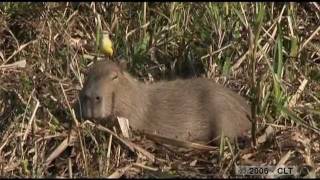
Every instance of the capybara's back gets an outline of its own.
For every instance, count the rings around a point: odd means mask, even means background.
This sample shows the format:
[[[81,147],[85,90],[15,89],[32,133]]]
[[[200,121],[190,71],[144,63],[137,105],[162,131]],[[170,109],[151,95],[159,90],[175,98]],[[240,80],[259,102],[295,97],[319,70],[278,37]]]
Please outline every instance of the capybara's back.
[[[213,139],[221,133],[222,129],[225,135],[232,137],[239,135],[250,128],[250,122],[248,118],[250,115],[250,108],[242,97],[228,89],[207,79],[201,78],[194,78],[196,79],[182,80],[177,80],[173,81],[156,83],[147,87],[149,100],[148,108],[148,112],[146,113],[145,126],[140,128],[146,129],[157,130],[160,135],[164,135],[184,140],[199,141],[209,141]]]

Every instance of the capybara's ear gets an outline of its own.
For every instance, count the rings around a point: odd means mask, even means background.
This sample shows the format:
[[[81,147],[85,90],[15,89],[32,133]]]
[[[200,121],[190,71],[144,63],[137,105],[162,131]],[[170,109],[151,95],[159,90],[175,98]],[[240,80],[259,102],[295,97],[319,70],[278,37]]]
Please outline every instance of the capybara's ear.
[[[118,63],[120,68],[122,72],[127,70],[127,64],[128,64],[127,60],[126,60],[123,58],[122,58],[118,60],[119,62]]]

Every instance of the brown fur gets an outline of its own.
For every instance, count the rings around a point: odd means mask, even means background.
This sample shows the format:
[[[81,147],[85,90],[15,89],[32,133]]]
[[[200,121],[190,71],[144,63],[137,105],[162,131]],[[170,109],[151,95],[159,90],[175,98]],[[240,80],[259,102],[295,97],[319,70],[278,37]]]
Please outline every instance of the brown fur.
[[[115,63],[103,61],[95,64],[88,73],[88,77],[80,94],[81,107],[83,117],[87,119],[105,120],[111,114],[128,118],[132,128],[150,133],[156,133],[164,137],[197,142],[207,142],[219,135],[223,129],[224,134],[232,138],[237,136],[250,128],[250,109],[248,105],[241,96],[222,86],[204,78],[197,78],[186,80],[164,81],[151,84],[146,84],[138,81],[131,76]]]

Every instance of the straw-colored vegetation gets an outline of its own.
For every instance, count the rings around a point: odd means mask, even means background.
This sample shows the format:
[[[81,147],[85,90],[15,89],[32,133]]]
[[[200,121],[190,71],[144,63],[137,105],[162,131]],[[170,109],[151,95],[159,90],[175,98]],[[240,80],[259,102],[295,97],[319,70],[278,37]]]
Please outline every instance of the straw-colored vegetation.
[[[121,177],[174,177],[178,176],[193,177],[235,177],[235,165],[275,165],[297,166],[301,171],[300,176],[316,177],[320,176],[320,4],[316,2],[308,3],[0,3],[0,176],[21,177]],[[146,81],[204,76],[235,90],[252,102],[252,106],[255,126],[252,145],[240,150],[235,149],[233,145],[227,142],[217,150],[204,151],[190,150],[183,152],[144,139],[137,135],[129,141],[113,130],[75,119],[72,115],[72,106],[83,83],[84,73],[97,56],[109,59],[125,58],[129,63],[129,70],[137,78]],[[106,57],[97,50],[102,31],[112,32],[113,50],[113,57]]]

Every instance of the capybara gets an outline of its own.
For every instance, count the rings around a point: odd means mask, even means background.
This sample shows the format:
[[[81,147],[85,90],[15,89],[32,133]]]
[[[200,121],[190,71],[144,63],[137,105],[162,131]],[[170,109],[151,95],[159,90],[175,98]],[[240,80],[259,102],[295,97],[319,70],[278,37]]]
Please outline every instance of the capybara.
[[[80,93],[81,114],[83,118],[89,119],[106,121],[110,115],[114,115],[127,118],[132,129],[151,133],[155,133],[163,137],[172,138],[179,140],[197,142],[208,142],[220,135],[223,130],[225,136],[232,138],[236,137],[247,131],[250,127],[250,116],[251,114],[249,106],[241,96],[225,87],[205,78],[195,78],[184,80],[181,79],[169,81],[163,81],[147,84],[137,80],[129,74],[124,66],[125,62],[116,63],[108,61],[98,61],[90,68],[83,88]]]

